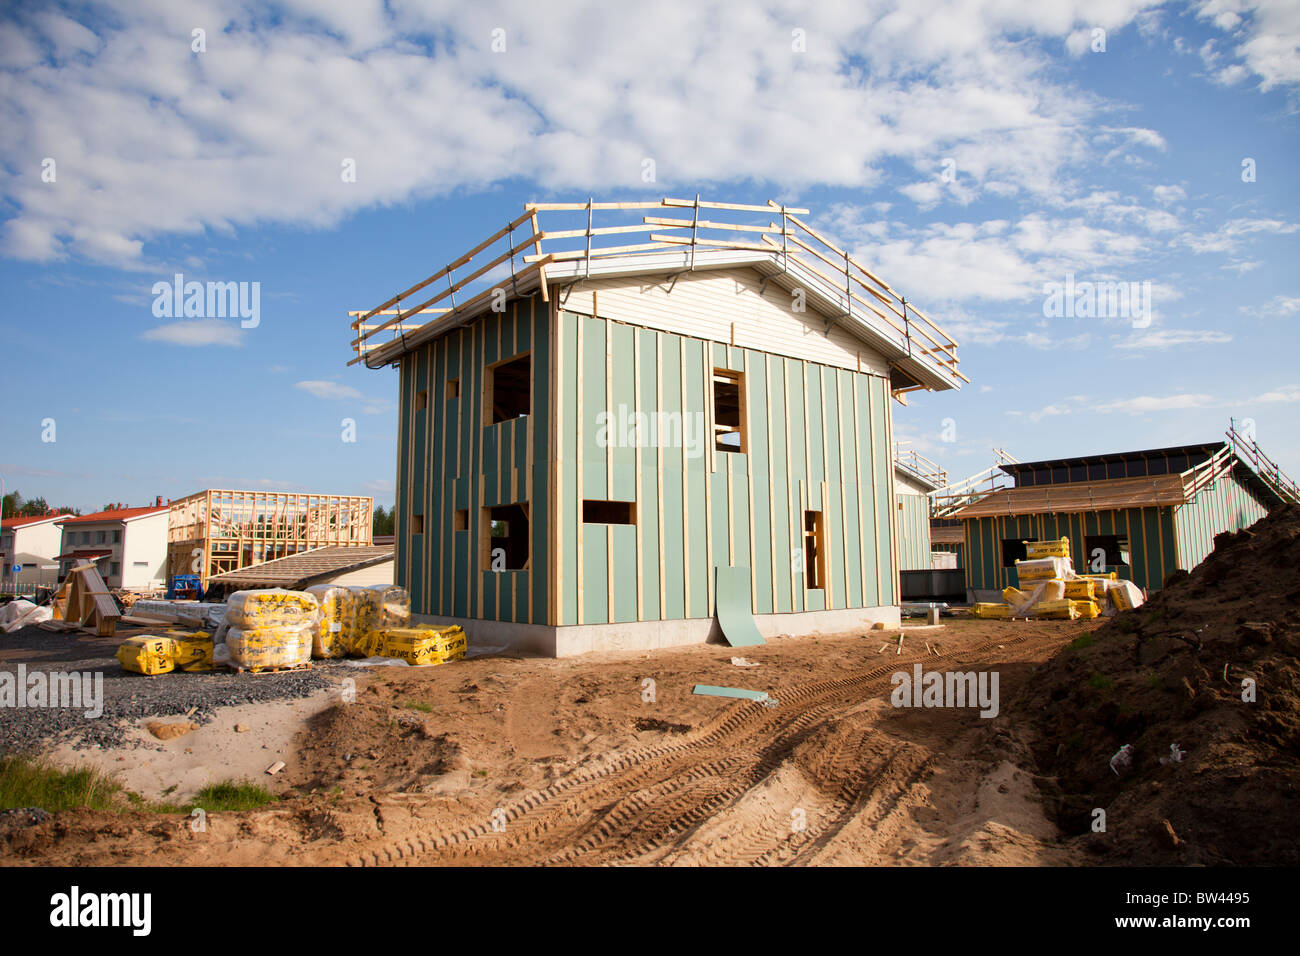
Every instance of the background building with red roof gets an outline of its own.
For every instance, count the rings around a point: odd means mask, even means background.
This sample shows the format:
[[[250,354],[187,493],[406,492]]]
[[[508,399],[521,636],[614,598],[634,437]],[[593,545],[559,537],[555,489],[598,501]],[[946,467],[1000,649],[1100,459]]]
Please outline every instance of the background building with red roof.
[[[0,523],[0,593],[31,593],[37,585],[51,586],[57,581],[59,566],[56,556],[59,552],[62,534],[58,521],[69,516],[53,512],[45,515],[6,517]]]
[[[55,522],[62,530],[61,549],[57,556],[61,578],[80,558],[94,561],[106,585],[111,588],[141,589],[165,585],[168,542],[168,506],[159,497],[152,505],[140,507],[119,504],[111,509],[81,516],[63,516]]]

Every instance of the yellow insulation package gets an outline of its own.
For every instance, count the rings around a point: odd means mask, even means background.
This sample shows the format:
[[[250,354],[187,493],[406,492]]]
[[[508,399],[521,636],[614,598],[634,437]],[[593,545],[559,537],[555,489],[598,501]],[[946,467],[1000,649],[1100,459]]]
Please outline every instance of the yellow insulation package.
[[[1054,557],[1064,558],[1069,556],[1069,537],[1063,537],[1055,540],[1025,542],[1027,559],[1038,559]]]
[[[353,631],[358,640],[372,631],[386,628],[407,626],[410,622],[410,601],[406,591],[401,587],[386,585],[353,588],[354,609]]]
[[[444,663],[451,660],[463,659],[467,649],[466,633],[458,626],[437,628],[427,627],[388,628],[373,633],[377,636],[378,655],[404,660],[415,666]]]
[[[226,622],[233,627],[252,629],[278,625],[297,625],[313,621],[319,612],[316,597],[306,592],[277,589],[235,591],[227,600]]]
[[[988,619],[1009,619],[1011,614],[1011,608],[1008,604],[988,603],[981,602],[972,605],[971,612],[974,617]]]
[[[1091,600],[1071,600],[1071,605],[1077,617],[1083,619],[1093,619],[1099,616],[1100,609],[1097,603]]]
[[[1036,604],[1033,609],[1034,616],[1041,619],[1074,619],[1079,616],[1074,605],[1080,602],[1073,602],[1067,599],[1041,601]]]
[[[149,635],[142,635],[126,639],[118,648],[116,656],[125,670],[146,675],[156,675],[171,672],[175,666],[175,643],[170,637]]]
[[[284,668],[296,667],[310,662],[316,627],[315,620],[300,624],[271,626],[248,629],[232,627],[228,630],[226,640],[232,665],[247,669]]]
[[[169,630],[166,635],[173,640],[174,648],[174,662],[177,668],[186,672],[200,672],[212,670],[213,665],[213,651],[214,647],[212,634],[204,631],[193,632],[174,630]]]
[[[1099,588],[1099,582],[1086,578],[1077,578],[1065,582],[1064,589],[1064,597],[1074,600],[1091,601],[1097,595]]]
[[[313,640],[313,656],[324,659],[344,657],[351,650],[356,640],[354,624],[355,591],[347,586],[320,585],[307,588],[306,592],[316,599],[320,612],[320,617]]]
[[[1129,580],[1116,581],[1107,592],[1115,606],[1122,611],[1131,610],[1143,604],[1145,600],[1142,589]]]
[[[1031,560],[1018,560],[1015,565],[1020,584],[1053,579],[1066,579],[1074,576],[1071,560],[1067,557],[1049,557]]]

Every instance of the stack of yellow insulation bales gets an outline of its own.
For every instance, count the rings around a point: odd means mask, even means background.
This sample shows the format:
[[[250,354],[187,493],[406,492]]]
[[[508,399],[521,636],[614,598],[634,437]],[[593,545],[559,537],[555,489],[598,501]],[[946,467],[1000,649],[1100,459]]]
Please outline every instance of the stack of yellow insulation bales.
[[[355,588],[354,593],[353,628],[359,639],[370,632],[385,628],[406,626],[410,621],[410,601],[406,591],[402,587],[383,585]]]
[[[231,665],[237,668],[254,670],[294,668],[309,665],[320,616],[319,606],[315,596],[306,592],[269,589],[236,592],[228,598],[226,620],[229,625],[226,640]]]
[[[305,589],[317,599],[320,611],[320,618],[316,632],[313,636],[313,656],[324,659],[345,657],[356,642],[354,625],[355,615],[355,602],[354,589],[346,586],[328,585],[319,585]]]
[[[1003,603],[979,603],[972,606],[972,615],[981,618],[1004,619],[1090,619],[1139,606],[1144,600],[1142,590],[1131,582],[1118,580],[1117,573],[1079,575],[1075,573],[1069,554],[1069,538],[1064,537],[1055,540],[1025,543],[1026,557],[1015,564],[1020,587],[1007,587],[1002,593]]]
[[[386,630],[406,628],[410,623],[410,600],[404,588],[389,585],[367,586],[319,586],[308,588],[307,593],[314,597],[320,607],[320,614],[313,640],[313,655],[318,658],[337,658],[349,655],[365,657],[378,656],[404,656],[387,654],[384,635]]]

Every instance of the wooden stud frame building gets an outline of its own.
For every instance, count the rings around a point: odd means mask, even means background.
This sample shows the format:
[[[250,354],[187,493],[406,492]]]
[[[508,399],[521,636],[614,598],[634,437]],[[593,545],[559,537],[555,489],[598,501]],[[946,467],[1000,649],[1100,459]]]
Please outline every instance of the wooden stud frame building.
[[[957,389],[963,382],[953,340],[889,286],[802,220],[808,210],[668,199],[642,203],[529,204],[523,215],[432,276],[369,311],[352,313],[354,363],[400,368],[400,418],[396,508],[396,582],[407,588],[419,618],[464,626],[473,640],[499,641],[557,656],[605,648],[642,648],[703,641],[714,631],[718,567],[746,568],[750,606],[764,634],[841,630],[898,621],[898,554],[890,402],[915,389]],[[489,286],[486,275],[510,273]]]
[[[168,575],[199,573],[203,586],[211,575],[246,568],[261,562],[324,546],[365,547],[372,546],[373,497],[210,489],[170,502],[168,533]]]

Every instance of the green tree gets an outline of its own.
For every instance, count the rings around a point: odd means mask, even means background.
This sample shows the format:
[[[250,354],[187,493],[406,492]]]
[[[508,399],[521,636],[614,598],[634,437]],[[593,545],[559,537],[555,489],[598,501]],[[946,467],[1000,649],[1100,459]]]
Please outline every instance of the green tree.
[[[46,515],[52,510],[59,514],[80,514],[79,510],[64,506],[52,509],[44,498],[24,499],[18,490],[4,494],[3,503],[3,518],[22,517],[34,517]]]
[[[372,535],[377,536],[394,534],[395,518],[395,506],[387,511],[382,505],[375,507],[372,524]]]

